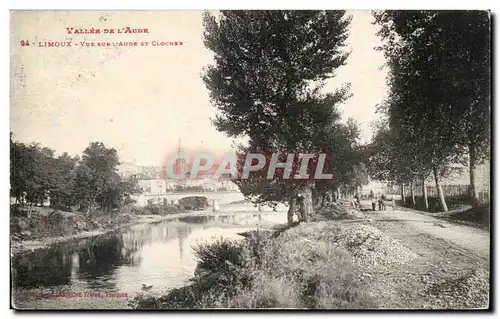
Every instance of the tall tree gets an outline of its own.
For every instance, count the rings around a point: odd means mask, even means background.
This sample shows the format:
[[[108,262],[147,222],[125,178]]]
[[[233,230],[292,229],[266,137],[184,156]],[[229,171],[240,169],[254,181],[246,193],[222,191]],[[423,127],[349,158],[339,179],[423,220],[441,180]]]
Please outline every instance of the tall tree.
[[[116,150],[111,148],[106,148],[103,143],[95,142],[90,144],[85,150],[81,160],[78,156],[72,157],[65,153],[55,158],[55,151],[35,143],[28,145],[13,141],[11,133],[10,148],[10,170],[11,194],[21,206],[28,202],[28,215],[30,215],[34,205],[44,205],[45,200],[50,197],[50,203],[53,208],[66,209],[79,204],[81,210],[89,212],[96,204],[100,204],[100,210],[109,211],[113,208],[117,208],[131,201],[131,195],[139,193],[140,191],[136,180],[122,180],[117,173],[118,157]]]
[[[451,106],[446,114],[454,125],[454,130],[460,138],[459,143],[463,148],[462,152],[468,155],[471,197],[474,205],[479,205],[478,193],[475,178],[475,170],[477,165],[482,163],[484,159],[489,157],[490,147],[490,126],[491,88],[490,59],[491,41],[490,27],[491,19],[489,11],[470,11],[441,12],[436,15],[434,25],[441,26],[441,46],[443,51],[442,68],[446,70],[445,84],[443,88]]]
[[[119,179],[117,173],[117,167],[119,163],[117,152],[114,148],[106,148],[102,142],[93,142],[84,150],[81,161],[76,170],[75,189],[75,196],[79,203],[81,210],[86,211],[87,215],[93,209],[95,204],[99,203],[102,209],[108,210],[110,207],[106,194],[110,195],[112,189],[117,188],[119,183]]]
[[[374,13],[376,21],[381,27],[379,34],[385,42],[381,48],[385,54],[390,68],[389,83],[391,89],[387,111],[391,128],[409,149],[417,150],[416,159],[422,169],[422,175],[432,170],[443,210],[448,211],[439,180],[449,164],[461,162],[465,154],[469,153],[471,167],[475,166],[476,155],[474,151],[487,143],[489,110],[489,104],[484,89],[488,87],[487,70],[488,33],[489,19],[487,12],[471,11],[384,11]],[[473,147],[463,147],[471,144],[467,136],[474,136]],[[467,82],[472,82],[471,88],[466,89]],[[477,114],[476,119],[470,114]],[[470,186],[475,189],[473,181]]]
[[[52,169],[54,176],[53,182],[54,182],[50,192],[51,205],[55,207],[69,208],[75,204],[74,196],[74,190],[75,172],[76,166],[79,160],[79,156],[71,157],[68,153],[64,153],[53,160]]]
[[[259,147],[274,153],[312,153],[319,150],[312,143],[317,132],[316,128],[329,126],[336,115],[334,106],[348,97],[348,88],[343,88],[332,94],[322,94],[321,90],[325,80],[334,76],[335,70],[345,64],[348,54],[343,51],[348,34],[349,17],[342,11],[222,11],[218,17],[206,13],[204,17],[204,45],[214,53],[215,65],[208,66],[202,78],[210,92],[211,101],[219,111],[214,121],[215,127],[231,137],[246,136],[250,141],[250,148]],[[315,186],[314,181],[308,180],[297,187],[279,187],[291,204],[299,191],[302,195],[302,207],[304,220],[308,220],[312,211],[312,190]],[[268,185],[277,185],[277,180],[268,180]]]
[[[11,183],[11,196],[14,196],[18,202],[22,205],[29,202],[30,206],[28,212],[29,214],[33,206],[38,204],[43,205],[44,201],[48,198],[51,189],[54,184],[54,177],[52,173],[52,168],[54,151],[47,148],[41,148],[40,145],[35,143],[28,145],[11,141],[11,152],[10,157],[11,175],[10,179]]]

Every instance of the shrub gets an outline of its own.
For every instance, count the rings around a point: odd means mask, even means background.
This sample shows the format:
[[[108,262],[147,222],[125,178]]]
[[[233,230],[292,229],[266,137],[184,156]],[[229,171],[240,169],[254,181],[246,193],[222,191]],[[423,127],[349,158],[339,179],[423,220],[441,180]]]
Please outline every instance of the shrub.
[[[276,238],[260,232],[254,232],[245,241],[235,241],[221,239],[209,244],[201,244],[194,248],[199,261],[198,266],[217,275],[209,280],[199,280],[188,286],[173,290],[167,295],[160,298],[143,297],[136,301],[138,307],[179,308],[328,308],[375,308],[375,303],[364,291],[360,281],[360,271],[348,252],[332,244],[326,234],[334,235],[334,231],[322,233],[322,239],[310,237],[317,235],[318,231],[309,227],[307,232],[285,231]]]
[[[206,209],[209,205],[208,200],[206,197],[200,196],[188,196],[190,197],[186,197],[179,200],[179,205],[180,205],[186,210],[202,210]]]
[[[166,213],[171,214],[179,213],[184,212],[184,208],[181,205],[177,204],[168,204],[164,206],[164,209]]]
[[[281,276],[279,277],[273,276],[266,272],[259,272],[253,279],[251,288],[243,290],[243,291],[235,296],[227,303],[226,307],[239,308],[298,308],[301,303],[300,291],[296,289],[298,285],[294,280]]]
[[[121,208],[120,212],[126,214],[142,215],[147,213],[144,207],[140,207],[132,204],[128,204]]]
[[[144,207],[145,211],[149,214],[155,215],[159,215],[163,213],[163,208],[161,205],[155,204],[149,204]]]
[[[209,244],[198,244],[197,246],[193,247],[195,256],[198,258],[198,266],[201,268],[212,271],[219,271],[227,268],[228,263],[235,265],[241,266],[241,249],[242,251],[241,243],[234,241],[221,238]]]
[[[62,223],[65,218],[61,212],[57,211],[53,211],[48,215],[50,223],[57,226],[58,225]]]

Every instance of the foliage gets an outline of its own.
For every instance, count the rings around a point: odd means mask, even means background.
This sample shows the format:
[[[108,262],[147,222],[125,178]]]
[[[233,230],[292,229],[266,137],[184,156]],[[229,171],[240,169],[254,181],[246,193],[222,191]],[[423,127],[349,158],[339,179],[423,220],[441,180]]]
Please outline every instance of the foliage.
[[[439,141],[443,139],[463,148],[467,151],[470,143],[474,144],[480,158],[486,155],[489,145],[490,91],[490,14],[486,11],[465,11],[387,11],[375,13],[376,22],[382,26],[379,34],[386,42],[381,48],[389,59],[389,65],[392,69],[390,81],[395,94],[401,98],[400,103],[406,101],[411,102],[408,109],[420,111],[423,123],[433,124],[439,134],[434,135]],[[406,88],[412,88],[409,92],[395,90],[399,87],[403,90],[402,79],[406,80]],[[418,121],[418,115],[413,119]]]
[[[303,135],[311,135],[310,125],[324,119],[321,104],[327,107],[336,99],[343,98],[341,93],[322,96],[318,93],[321,83],[312,88],[312,84],[323,81],[332,76],[335,69],[344,64],[348,54],[341,51],[347,37],[347,27],[350,21],[342,11],[279,11],[222,11],[219,21],[213,16],[206,12],[204,19],[206,47],[214,52],[216,64],[206,69],[203,78],[210,92],[211,99],[221,113],[216,118],[214,123],[218,129],[234,137],[245,134],[252,140],[262,142],[266,141],[277,146],[293,148],[308,141]]]
[[[189,210],[202,210],[206,209],[209,205],[208,198],[203,196],[188,196],[190,197],[185,197],[179,200],[179,205],[183,207],[184,209]]]
[[[115,149],[108,149],[101,143],[97,142],[93,142],[83,152],[81,163],[78,167],[75,181],[77,188],[76,197],[82,210],[91,210],[96,202],[99,204],[101,209],[109,211],[119,199],[120,190],[120,186],[127,186],[121,184],[120,178],[116,172],[119,161],[117,153]]]
[[[193,247],[195,256],[198,258],[198,267],[214,272],[222,270],[228,267],[229,264],[241,266],[241,245],[236,241],[226,240],[221,238],[208,244],[199,244]]]
[[[330,242],[334,238],[325,238],[318,240],[309,237],[314,243],[305,240],[310,234],[297,233],[286,231],[276,238],[256,232],[244,241],[234,241],[222,239],[209,244],[201,244],[196,247],[196,254],[199,260],[199,266],[218,276],[207,275],[206,279],[200,278],[191,285],[170,291],[168,295],[157,297],[143,293],[135,297],[131,304],[135,308],[189,308],[193,309],[208,308],[334,308],[368,308],[376,306],[373,300],[365,293],[361,284],[359,268],[351,261],[347,252]],[[324,231],[331,236],[336,232]],[[314,228],[313,233],[318,231]]]
[[[72,158],[65,153],[58,157],[54,157],[54,151],[36,144],[27,145],[23,143],[13,142],[11,138],[10,143],[10,166],[11,174],[10,178],[11,190],[11,196],[15,198],[19,203],[23,204],[26,202],[37,204],[42,204],[47,199],[49,195],[54,198],[54,204],[64,206],[71,205],[72,202],[70,190],[72,189],[73,177],[72,172],[79,157]]]
[[[110,211],[114,208],[119,208],[131,202],[131,195],[140,191],[136,180],[122,180],[116,172],[119,162],[116,150],[107,148],[101,143],[92,143],[84,150],[81,160],[78,156],[72,157],[66,153],[56,157],[54,150],[35,144],[26,145],[26,144],[12,141],[12,134],[10,143],[11,195],[22,205],[27,203],[31,205],[42,204],[50,197],[50,202],[52,207],[67,209],[78,207],[83,210],[89,210],[96,205],[100,205],[100,209],[104,211]]]
[[[390,93],[387,99],[380,106],[380,111],[387,115],[387,122],[381,124],[373,141],[371,172],[380,178],[401,182],[411,182],[415,177],[424,178],[433,170],[437,184],[439,175],[444,175],[451,164],[464,164],[467,158],[470,164],[471,186],[475,190],[473,174],[475,166],[488,155],[489,146],[490,90],[489,58],[490,46],[489,36],[490,19],[488,11],[430,11],[426,10],[412,11],[388,11],[374,11],[375,23],[381,27],[378,34],[384,42],[379,49],[384,52],[390,72],[388,78]],[[443,206],[446,211],[446,206],[443,199]]]
[[[342,126],[336,106],[350,97],[348,84],[333,92],[325,94],[321,92],[326,80],[334,76],[335,70],[345,64],[348,54],[344,50],[351,18],[342,11],[281,11],[222,11],[218,18],[206,12],[204,19],[204,45],[214,53],[215,63],[204,70],[203,79],[210,92],[211,101],[218,110],[214,123],[217,129],[232,137],[246,137],[249,145],[239,145],[240,167],[246,153],[262,153],[269,159],[272,153],[287,154],[307,153],[312,154],[325,153],[336,159],[343,158],[338,162],[328,159],[326,167],[335,173],[335,183],[342,183],[352,165],[345,165],[350,157],[342,157],[342,153],[353,153],[352,122]],[[299,181],[281,178],[276,174],[273,179],[267,179],[267,170],[264,168],[249,178],[235,181],[245,195],[255,202],[271,202],[290,201],[302,189],[315,187],[313,179],[314,158],[309,170],[312,179]],[[294,158],[294,175],[300,159]]]
[[[144,207],[144,211],[152,215],[162,215],[163,213],[162,205],[156,204],[148,204]]]
[[[137,213],[145,214],[158,215],[162,215],[173,214],[177,213],[184,212],[185,208],[183,206],[175,204],[169,204],[165,205],[157,204],[149,204],[144,207],[144,209],[140,209],[134,208]]]

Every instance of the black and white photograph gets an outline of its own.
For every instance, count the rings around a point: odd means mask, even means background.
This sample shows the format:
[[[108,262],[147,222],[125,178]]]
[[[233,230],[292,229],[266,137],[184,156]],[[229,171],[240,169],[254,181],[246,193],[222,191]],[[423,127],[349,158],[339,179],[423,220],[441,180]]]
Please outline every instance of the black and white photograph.
[[[492,11],[486,10],[25,10],[10,10],[10,112],[9,186],[10,308],[16,310],[198,310],[231,309],[379,311],[390,310],[492,310],[492,256],[490,231],[492,170]]]

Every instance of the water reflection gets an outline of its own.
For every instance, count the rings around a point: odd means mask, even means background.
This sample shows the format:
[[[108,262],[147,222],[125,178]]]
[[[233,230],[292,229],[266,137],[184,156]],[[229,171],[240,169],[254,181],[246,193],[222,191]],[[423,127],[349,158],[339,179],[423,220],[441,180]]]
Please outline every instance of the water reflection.
[[[216,237],[226,237],[241,238],[237,233],[256,226],[246,227],[251,222],[276,219],[282,221],[284,217],[266,214],[240,214],[229,216],[191,216],[172,221],[137,225],[121,231],[68,243],[54,245],[49,248],[15,256],[12,260],[13,277],[13,286],[18,290],[33,290],[37,289],[85,291],[94,290],[109,290],[127,292],[132,296],[141,290],[142,284],[151,285],[160,291],[184,285],[193,274],[196,264],[196,260],[191,248],[200,242],[209,241]],[[76,299],[70,302],[77,304]],[[46,302],[57,302],[48,300]]]
[[[69,253],[64,247],[57,249],[50,249],[38,251],[37,253],[19,255],[12,259],[13,274],[15,279],[15,286],[25,288],[34,288],[42,286],[63,285],[69,284],[72,272],[72,261],[63,257]]]

